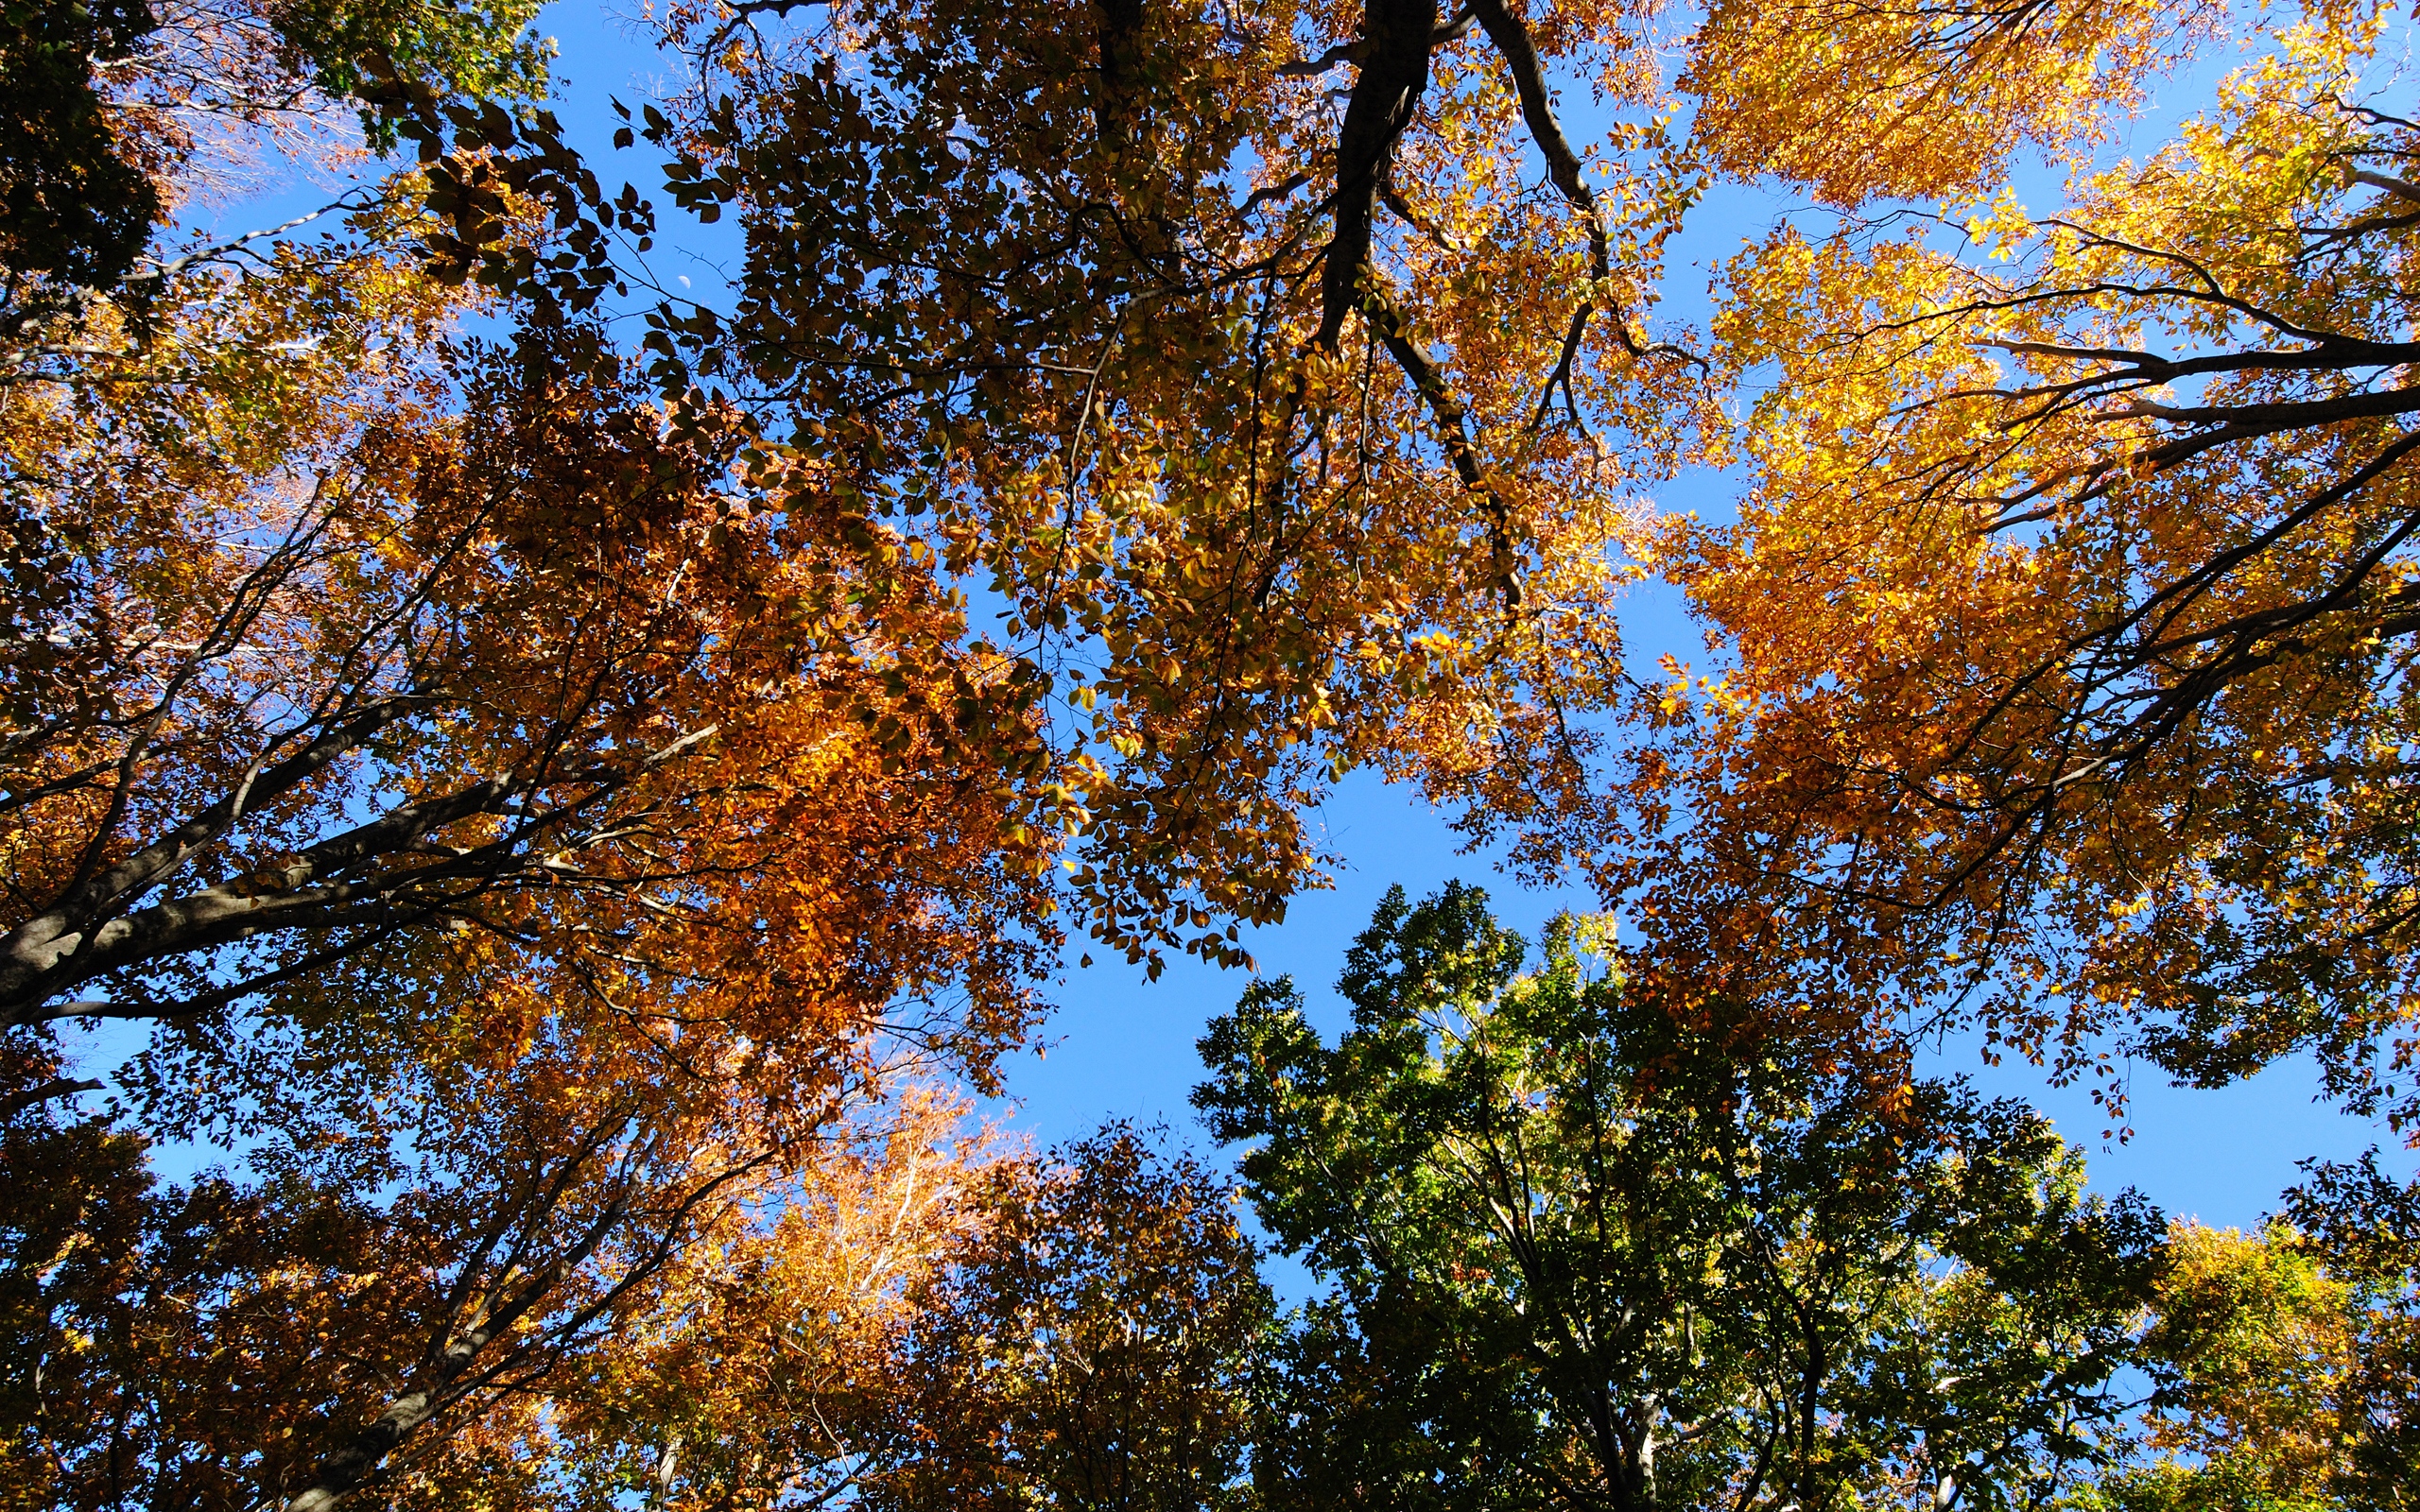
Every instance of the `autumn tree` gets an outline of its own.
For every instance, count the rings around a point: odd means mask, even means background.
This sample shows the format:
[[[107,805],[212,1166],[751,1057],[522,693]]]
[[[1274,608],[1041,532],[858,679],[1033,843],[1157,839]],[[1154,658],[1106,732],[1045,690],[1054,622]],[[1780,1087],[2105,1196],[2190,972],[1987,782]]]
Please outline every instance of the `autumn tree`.
[[[2315,1426],[2327,1435],[2330,1454],[2317,1465],[2325,1492],[2359,1507],[2409,1508],[2415,1499],[2407,1468],[2420,1448],[2420,1193],[2382,1172],[2374,1152],[2352,1162],[2305,1162],[2306,1181],[2287,1198],[2284,1215],[2289,1242],[2270,1244],[2324,1279],[2306,1295],[2321,1305],[2282,1308],[2291,1322],[2277,1333],[2311,1340],[2329,1370],[2327,1411],[2300,1423],[2289,1442],[2307,1441]],[[2289,1368],[2274,1379],[2297,1386],[2309,1377]],[[2248,1382],[2209,1371],[2223,1388]],[[2290,1288],[2282,1288],[2290,1303],[2306,1302]],[[2249,1309],[2221,1315],[2235,1322]],[[2238,1355],[2229,1366],[2252,1364]]]
[[[1605,549],[1628,528],[1634,488],[1667,463],[1694,415],[1698,366],[1648,325],[1658,250],[1698,180],[1651,112],[1659,96],[1638,16],[1606,6],[1548,17],[1489,2],[1446,16],[1437,6],[957,5],[908,7],[696,6],[673,13],[674,36],[701,70],[696,94],[636,123],[671,158],[667,198],[710,218],[734,211],[749,240],[733,311],[667,304],[656,346],[685,373],[734,386],[808,453],[860,471],[868,496],[1011,610],[1010,634],[1071,707],[1055,732],[1076,764],[1086,835],[1075,889],[1114,945],[1236,955],[1217,919],[1270,919],[1315,865],[1294,811],[1344,765],[1408,755],[1426,736],[1518,716],[1505,694],[1544,662],[1610,656],[1608,601],[1625,576]],[[1555,70],[1595,65],[1620,150],[1582,159],[1553,102]]]
[[[991,1216],[993,1193],[1013,1187],[1026,1155],[968,1123],[963,1102],[925,1088],[906,1094],[895,1117],[858,1121],[852,1139],[836,1139],[780,1210],[761,1212],[738,1244],[694,1244],[653,1280],[638,1320],[551,1397],[548,1420],[516,1419],[521,1435],[456,1453],[455,1462],[491,1486],[509,1477],[527,1503],[571,1507],[614,1507],[635,1490],[658,1505],[737,1506],[825,1503],[847,1495],[882,1463],[877,1448],[900,1399],[900,1340],[915,1321],[918,1296]]]
[[[392,1486],[405,1502],[463,1486],[533,1506],[763,1506],[806,1505],[1194,1508],[1245,1504],[1242,1466],[1254,1431],[1253,1376],[1271,1310],[1230,1190],[1194,1158],[1120,1125],[1035,1157],[966,1127],[961,1105],[927,1093],[909,1100],[885,1137],[833,1148],[785,1211],[686,1250],[644,1283],[648,1295],[612,1341],[546,1383],[543,1415],[500,1399],[488,1418]]]
[[[589,344],[572,358],[542,329],[507,350],[447,335],[460,297],[387,256],[372,224],[354,249],[285,253],[264,278],[190,271],[167,334],[6,387],[12,633],[6,649],[10,1043],[40,1060],[96,1019],[149,1027],[150,1043],[115,1074],[125,1112],[113,1121],[43,1110],[90,1081],[62,1072],[9,1089],[35,1119],[60,1118],[59,1197],[26,1224],[28,1274],[99,1205],[118,1237],[54,1315],[59,1340],[115,1332],[118,1346],[76,1363],[38,1344],[13,1430],[38,1442],[29,1500],[113,1506],[168,1494],[310,1507],[474,1472],[509,1418],[694,1306],[666,1280],[690,1251],[742,1243],[768,1212],[821,1199],[830,1142],[879,1136],[903,1076],[986,1076],[1033,1022],[1032,982],[1049,944],[1047,777],[1011,662],[964,641],[960,610],[908,562],[898,541],[711,411],[666,409]],[[250,1149],[226,1177],[155,1194],[144,1152],[164,1137]]]
[[[769,441],[744,412],[640,377],[528,269],[563,242],[595,252],[596,226],[543,227],[533,211],[598,212],[602,198],[543,118],[468,110],[339,14],[324,67],[366,67],[374,126],[423,144],[430,214],[400,184],[331,241],[166,259],[126,289],[70,288],[9,331],[8,907],[0,1013],[33,1071],[7,1095],[28,1127],[13,1171],[26,1371],[11,1383],[26,1503],[111,1506],[180,1500],[320,1509],[355,1496],[441,1501],[471,1482],[614,1499],[643,1453],[653,1481],[755,1492],[821,1474],[806,1391],[788,1444],[737,1446],[723,1404],[638,1389],[648,1362],[744,1356],[896,1296],[905,1261],[817,1303],[810,1273],[859,1263],[833,1141],[886,1141],[908,1174],[906,1252],[949,1212],[951,1182],[917,1191],[912,1155],[931,1125],[900,1111],[903,1074],[987,1075],[1032,1022],[1031,982],[1054,939],[1046,868],[1063,823],[1065,770],[1036,737],[1030,668],[974,639],[922,546],[866,515],[847,470]],[[122,1112],[83,1113],[55,1036],[111,1018],[151,1027],[151,1044],[117,1073]],[[509,350],[449,335],[474,277],[535,311]],[[144,1169],[162,1136],[246,1148],[233,1169],[162,1189]],[[154,185],[190,187],[174,132],[188,99],[151,116]]]
[[[639,396],[493,352],[412,356],[444,305],[430,285],[370,261],[335,278],[258,283],[228,312],[249,345],[304,330],[320,360],[95,372],[78,384],[15,390],[10,490],[19,525],[11,690],[11,930],[0,946],[10,1022],[97,1016],[185,1021],[372,954],[395,971],[501,971],[504,959],[552,958],[564,994],[618,1016],[633,992],[780,993],[783,1005],[828,992],[879,1005],[901,983],[867,957],[862,979],[820,932],[834,915],[903,922],[857,940],[896,965],[926,948],[963,952],[982,1012],[1016,1017],[1014,937],[1041,938],[1031,879],[1044,840],[1012,796],[1032,760],[1006,665],[955,650],[955,611],[906,576],[884,597],[884,541],[823,512],[808,477],[733,455],[745,438],[670,431]],[[970,903],[960,930],[945,914],[877,902],[908,895]],[[779,1054],[784,1036],[769,1021],[752,1027],[762,1054]],[[981,813],[958,853],[947,832]],[[843,811],[873,827],[842,833]]]
[[[1677,955],[1751,993],[1979,1016],[1994,1038],[2079,1074],[2117,1041],[2194,1085],[2219,1085],[2290,1054],[2315,1054],[2330,1091],[2353,1110],[2407,1119],[2412,854],[2404,795],[2411,526],[2404,267],[2411,239],[2412,129],[2368,83],[2384,13],[2315,7],[2245,32],[2256,56],[2225,77],[2214,104],[2137,162],[2074,161],[2064,194],[2032,210],[1992,161],[1956,173],[1926,152],[1873,155],[1859,172],[1785,155],[1783,165],[1843,207],[1827,228],[1785,225],[1724,270],[1712,347],[1721,369],[1757,392],[1740,438],[1748,486],[1737,524],[1672,523],[1657,549],[1708,630],[1716,660],[1702,680],[1679,665],[1626,700],[1635,737],[1595,795],[1528,808],[1537,856],[1582,860]],[[1945,208],[1917,214],[1886,197],[1955,192]]]
[[[463,1494],[605,1505],[634,1485],[749,1483],[768,1442],[718,1453],[745,1418],[717,1412],[717,1394],[882,1371],[886,1323],[936,1236],[965,1211],[963,1104],[927,1091],[852,1099],[790,1141],[718,1085],[668,1100],[661,1084],[614,1083],[561,1053],[529,1057],[484,1074],[409,1085],[405,1144],[351,1138],[340,1150],[286,1143],[171,1186],[147,1176],[145,1136],[28,1105],[10,1113],[0,1280],[9,1333],[9,1506],[332,1506],[358,1494],[393,1506],[445,1504]],[[761,1373],[727,1380],[717,1365],[752,1359]]]
[[[2146,1455],[2075,1499],[2081,1512],[2158,1512],[2198,1506],[2391,1509],[2411,1506],[2410,1460],[2415,1400],[2412,1343],[2411,1200],[2370,1160],[2314,1169],[2314,1180],[2288,1203],[2293,1219],[2276,1218],[2254,1234],[2180,1223],[2169,1237],[2145,1351],[2163,1383],[2147,1418]]]
[[[961,606],[912,541],[866,515],[846,470],[769,441],[744,412],[645,383],[556,300],[508,351],[447,336],[470,275],[545,302],[519,274],[544,243],[522,163],[481,163],[553,129],[469,112],[389,69],[376,96],[430,152],[431,217],[399,196],[371,205],[336,242],[266,249],[248,269],[187,259],[131,297],[79,302],[71,339],[36,321],[7,377],[9,559],[7,1023],[37,1059],[62,1028],[113,1018],[151,1027],[152,1044],[118,1074],[128,1113],[99,1124],[72,1112],[64,1074],[10,1091],[84,1133],[52,1147],[87,1162],[65,1188],[106,1193],[121,1242],[75,1303],[136,1342],[87,1363],[67,1413],[34,1377],[19,1425],[44,1443],[34,1499],[266,1498],[305,1508],[441,1483],[567,1378],[612,1370],[611,1345],[741,1349],[667,1279],[774,1208],[816,1212],[815,1158],[829,1136],[878,1116],[902,1074],[987,1074],[1032,1022],[1031,982],[1054,939],[1046,866],[1063,824],[1066,771],[1037,740],[1028,666],[967,636]],[[252,1171],[154,1195],[141,1154],[160,1135],[252,1145]],[[230,1361],[265,1361],[251,1418],[199,1416]],[[544,160],[576,212],[600,202],[582,169]],[[433,233],[464,254],[423,272],[397,249]],[[28,1246],[82,1220],[28,1217]]]
[[[1255,1482],[1277,1505],[1588,1506],[2039,1505],[2126,1454],[2137,1400],[2120,1382],[2137,1349],[2161,1248],[2158,1217],[2137,1196],[2085,1197],[2081,1160],[2033,1112],[1930,1078],[1876,1088],[1857,1070],[1809,1057],[1753,1013],[1668,1005],[1629,988],[1616,958],[1589,954],[1589,927],[1566,920],[1548,936],[1544,969],[1522,975],[1523,941],[1495,924],[1478,891],[1456,885],[1414,908],[1394,889],[1349,954],[1340,986],[1354,1026],[1332,1047],[1310,1027],[1289,981],[1255,985],[1201,1044],[1213,1077],[1195,1095],[1220,1139],[1242,1142],[1246,1187],[1277,1241],[1333,1288],[1288,1355],[1291,1412],[1255,1455]]]
[[[757,450],[729,414],[664,404],[579,330],[535,326],[508,351],[450,333],[465,300],[398,254],[425,223],[390,199],[330,241],[267,250],[249,273],[196,263],[156,283],[143,310],[103,300],[80,312],[89,351],[33,345],[1,388],[9,619],[1,662],[9,1046],[39,1068],[5,1094],[31,1125],[8,1175],[27,1306],[9,1385],[28,1504],[327,1504],[468,1476],[551,1389],[691,1308],[666,1279],[692,1251],[747,1245],[767,1213],[829,1196],[831,1142],[882,1137],[903,1076],[987,1074],[1033,1020],[1032,981],[1049,945],[1047,777],[1012,662],[965,643],[959,609],[802,464]],[[105,1063],[78,1041],[100,1019],[151,1031],[116,1077],[115,1116],[76,1110]],[[164,1189],[146,1169],[163,1141],[245,1151],[225,1172]]]
[[[2346,1427],[2338,1393],[2345,1378],[2353,1309],[2347,1290],[2297,1246],[2288,1229],[2256,1234],[2183,1227],[2171,1237],[2171,1261],[2160,1287],[2160,1317],[2151,1346],[2170,1363],[2178,1379],[2168,1394],[2170,1411],[2154,1420],[2153,1444],[2166,1454],[2112,1479],[2100,1492],[2118,1506],[2187,1505],[2198,1501],[2279,1506],[2346,1504],[2330,1496],[2330,1471],[2342,1467]]]

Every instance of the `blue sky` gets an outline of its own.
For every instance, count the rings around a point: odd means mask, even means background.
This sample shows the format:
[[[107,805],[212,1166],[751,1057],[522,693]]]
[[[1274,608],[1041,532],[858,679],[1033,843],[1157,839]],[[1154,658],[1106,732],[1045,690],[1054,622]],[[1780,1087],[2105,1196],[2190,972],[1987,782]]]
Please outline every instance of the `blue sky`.
[[[2014,1063],[1986,1068],[1972,1041],[1952,1044],[1928,1057],[1932,1073],[1967,1074],[1988,1092],[2024,1097],[2048,1113],[2066,1137],[2085,1149],[2096,1188],[2136,1187],[2170,1214],[2220,1225],[2251,1226],[2271,1211],[2304,1156],[2347,1159],[2375,1143],[2394,1148],[2387,1129],[2312,1101],[2316,1081],[2307,1062],[2283,1062],[2246,1083],[2213,1091],[2171,1089],[2148,1066],[2132,1081],[2135,1135],[2123,1144],[2100,1139],[2104,1123],[2083,1088],[2053,1089],[2037,1070]],[[1080,1136],[1108,1117],[1161,1122],[1196,1143],[1204,1142],[1185,1097],[1201,1074],[1193,1046],[1210,1018],[1230,1008],[1247,982],[1246,974],[1175,961],[1157,984],[1120,962],[1072,972],[1054,991],[1062,1005],[1046,1031],[1046,1046],[1011,1061],[1006,1082],[1017,1105],[1013,1122],[1046,1143]],[[1284,925],[1253,933],[1247,940],[1263,973],[1295,975],[1324,1032],[1340,1032],[1349,1013],[1331,988],[1345,948],[1391,883],[1400,881],[1416,897],[1457,876],[1488,887],[1500,918],[1531,934],[1557,911],[1595,906],[1584,891],[1532,892],[1495,873],[1487,856],[1458,853],[1459,837],[1415,794],[1357,775],[1319,815],[1330,850],[1346,859],[1333,889],[1299,899]],[[2400,1152],[2392,1168],[2409,1169]]]

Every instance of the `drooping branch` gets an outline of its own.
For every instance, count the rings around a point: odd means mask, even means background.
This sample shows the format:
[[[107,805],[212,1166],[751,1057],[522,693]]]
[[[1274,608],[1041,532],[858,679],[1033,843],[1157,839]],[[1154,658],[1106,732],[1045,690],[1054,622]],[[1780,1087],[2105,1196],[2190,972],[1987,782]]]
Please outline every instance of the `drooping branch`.
[[[1467,410],[1453,393],[1441,369],[1413,335],[1406,318],[1374,281],[1367,290],[1361,307],[1373,332],[1412,383],[1429,411],[1437,434],[1465,489],[1478,497],[1487,517],[1494,580],[1508,611],[1518,608],[1520,596],[1509,510],[1478,456]]]
[[[1472,0],[1477,19],[1512,75],[1529,134],[1547,162],[1551,181],[1582,220],[1589,239],[1592,292],[1583,298],[1571,318],[1556,365],[1551,370],[1531,421],[1532,430],[1544,426],[1558,387],[1568,395],[1574,365],[1591,316],[1600,307],[1605,311],[1621,350],[1633,358],[1650,355],[1689,357],[1680,347],[1643,343],[1631,329],[1626,315],[1604,290],[1613,273],[1610,240],[1597,198],[1584,180],[1584,164],[1564,131],[1546,88],[1543,66],[1526,22],[1500,0]]]

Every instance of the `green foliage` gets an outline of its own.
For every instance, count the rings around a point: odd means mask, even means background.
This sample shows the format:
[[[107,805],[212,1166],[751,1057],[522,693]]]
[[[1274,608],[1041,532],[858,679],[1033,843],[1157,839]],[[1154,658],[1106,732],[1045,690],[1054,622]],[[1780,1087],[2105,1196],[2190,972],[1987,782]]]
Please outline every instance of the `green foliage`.
[[[127,279],[167,207],[189,186],[178,181],[195,144],[180,112],[254,123],[290,110],[312,92],[357,106],[372,146],[384,154],[403,140],[398,103],[534,99],[545,94],[552,45],[527,29],[539,0],[457,5],[444,0],[260,0],[181,16],[164,31],[147,0],[6,0],[0,7],[0,273],[8,307],[29,303],[26,281],[41,277],[76,287],[109,290]]]
[[[455,4],[442,0],[270,0],[267,9],[294,69],[333,98],[367,99],[386,77],[426,87],[440,96],[479,100],[541,98],[546,92],[552,44],[527,30],[541,0],[498,0],[493,4]],[[397,142],[395,123],[366,105],[362,116],[374,146],[387,151]]]
[[[93,64],[124,60],[159,26],[146,0],[8,0],[0,6],[0,277],[11,283],[31,274],[48,274],[77,284],[102,284],[123,278],[147,241],[159,207],[157,188],[141,169],[123,156],[93,76]]]
[[[1256,985],[1201,1045],[1214,1077],[1195,1096],[1219,1139],[1255,1142],[1242,1162],[1248,1187],[1271,1232],[1333,1286],[1285,1349],[1257,1479],[1273,1504],[1833,1507],[1945,1497],[1973,1507],[2033,1505],[2124,1452],[2133,1401],[2117,1378],[2136,1356],[2161,1249],[2159,1216],[2137,1197],[2086,1198],[2082,1161],[2035,1113],[1948,1083],[1830,1062],[1769,1033],[1770,1017],[1730,1012],[1686,1022],[1627,988],[1595,924],[1564,920],[1548,932],[1543,970],[1517,977],[1520,945],[1488,916],[1482,892],[1457,886],[1413,909],[1394,891],[1351,953],[1342,984],[1355,1026],[1331,1049],[1309,1025],[1290,981]]]

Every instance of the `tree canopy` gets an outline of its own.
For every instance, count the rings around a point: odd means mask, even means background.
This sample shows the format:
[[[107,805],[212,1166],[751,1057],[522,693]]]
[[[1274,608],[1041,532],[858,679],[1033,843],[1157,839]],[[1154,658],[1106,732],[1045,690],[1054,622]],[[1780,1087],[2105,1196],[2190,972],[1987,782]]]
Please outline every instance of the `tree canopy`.
[[[2265,1228],[2210,1230],[2086,1188],[2081,1154],[2031,1109],[1914,1070],[1927,1037],[1964,1030],[2074,1079],[2135,1057],[2204,1088],[2307,1056],[2343,1109],[2411,1128],[2420,867],[2410,806],[2415,593],[2411,251],[2420,220],[2405,11],[2380,4],[1790,0],[1676,9],[1608,0],[681,0],[637,21],[673,83],[622,101],[611,148],[551,111],[553,48],[524,0],[6,0],[0,33],[0,1323],[9,1336],[0,1494],[29,1506],[1046,1506],[2409,1507],[2418,1196],[2389,1158],[2310,1166]],[[1250,966],[1248,939],[1332,866],[1309,815],[1357,766],[1418,786],[1527,878],[1584,882],[1610,913],[1557,925],[1536,971],[1473,888],[1389,901],[1346,957],[1340,1040],[1289,982],[1257,980],[1205,1040],[1201,1107],[1273,1246],[1309,1272],[1295,1306],[1211,1161],[1123,1125],[1038,1155],[972,1111],[1043,1022],[1068,954]],[[259,163],[353,182],[285,224],[204,235]],[[722,286],[665,276],[659,245],[732,223]],[[1656,643],[1654,604],[1684,608],[1698,643]]]

